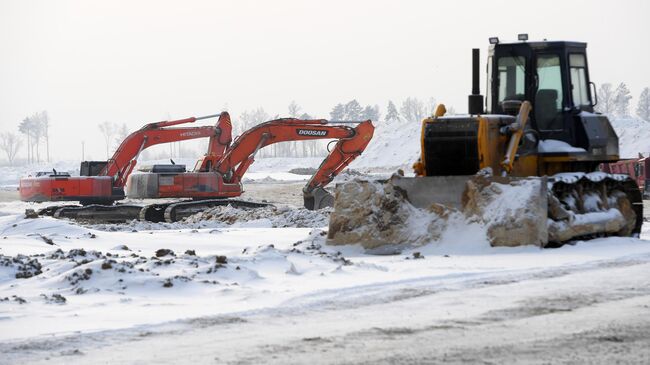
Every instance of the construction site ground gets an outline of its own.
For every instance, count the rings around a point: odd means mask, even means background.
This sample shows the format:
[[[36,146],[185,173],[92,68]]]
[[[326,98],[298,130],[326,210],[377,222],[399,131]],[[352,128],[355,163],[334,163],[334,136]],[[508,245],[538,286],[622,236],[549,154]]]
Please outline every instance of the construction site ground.
[[[269,216],[247,220],[250,215],[228,211],[229,222],[213,220],[161,224],[93,225],[49,218],[24,219],[24,209],[38,205],[14,201],[11,191],[2,191],[0,206],[0,354],[0,364],[29,363],[201,363],[250,364],[264,363],[383,364],[406,363],[649,363],[650,352],[650,223],[645,223],[641,238],[604,238],[543,250],[535,247],[493,248],[460,233],[455,242],[434,243],[385,256],[366,254],[359,246],[327,246],[324,234],[326,212],[314,215],[297,208],[302,202],[302,181],[268,181],[247,183],[244,198],[275,202],[282,208],[268,211]],[[649,219],[650,203],[645,201],[645,212]]]

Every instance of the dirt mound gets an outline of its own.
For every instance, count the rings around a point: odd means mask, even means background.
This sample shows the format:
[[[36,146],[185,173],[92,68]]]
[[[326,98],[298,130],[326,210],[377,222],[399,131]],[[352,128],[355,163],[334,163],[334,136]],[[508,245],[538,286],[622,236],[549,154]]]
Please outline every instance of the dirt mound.
[[[228,225],[259,220],[267,220],[271,222],[272,227],[318,228],[328,225],[329,214],[332,210],[328,208],[314,211],[303,208],[278,207],[272,206],[261,208],[251,208],[227,206],[218,206],[193,215],[183,220],[184,223],[194,223],[208,221],[217,221]]]
[[[438,206],[433,206],[428,210],[416,208],[407,201],[404,192],[390,182],[383,184],[379,182],[355,180],[336,187],[336,205],[330,221],[328,238],[330,244],[351,244],[360,243],[366,250],[388,245],[421,245],[431,240],[438,240],[446,225],[450,211]]]

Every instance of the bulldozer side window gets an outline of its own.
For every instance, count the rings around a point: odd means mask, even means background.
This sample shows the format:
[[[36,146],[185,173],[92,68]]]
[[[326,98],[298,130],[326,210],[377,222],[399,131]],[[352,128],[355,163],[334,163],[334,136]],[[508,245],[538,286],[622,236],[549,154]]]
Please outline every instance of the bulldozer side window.
[[[489,56],[487,66],[486,90],[486,104],[487,108],[492,108],[492,97],[493,91],[492,93],[491,85],[493,85],[492,74],[493,66],[493,56]]]
[[[561,71],[560,64],[560,56],[552,54],[542,54],[537,57],[537,66],[536,70],[538,79],[538,87],[535,99],[535,104],[533,109],[537,126],[540,131],[559,131],[563,130],[563,118],[561,113],[563,100]]]
[[[499,104],[505,100],[519,100],[523,101],[525,98],[525,61],[524,57],[518,56],[516,57],[502,57],[498,59],[498,100]]]
[[[575,107],[586,106],[591,105],[588,94],[588,88],[586,76],[586,63],[584,54],[575,53],[569,55],[569,61],[571,82],[571,86],[573,102]]]

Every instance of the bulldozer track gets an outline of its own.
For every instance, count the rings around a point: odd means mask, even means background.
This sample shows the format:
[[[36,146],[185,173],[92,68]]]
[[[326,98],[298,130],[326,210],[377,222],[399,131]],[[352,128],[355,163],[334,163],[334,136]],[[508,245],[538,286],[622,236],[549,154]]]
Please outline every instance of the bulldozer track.
[[[618,209],[624,217],[626,222],[624,227],[614,234],[608,233],[596,233],[571,239],[586,239],[609,235],[626,236],[639,236],[644,219],[643,214],[643,202],[641,194],[634,180],[627,175],[598,172],[590,173],[561,173],[548,178],[548,192],[559,201],[566,212],[570,212],[577,216],[592,213],[605,212],[612,208]],[[569,218],[554,216],[549,202],[549,218],[556,221]]]

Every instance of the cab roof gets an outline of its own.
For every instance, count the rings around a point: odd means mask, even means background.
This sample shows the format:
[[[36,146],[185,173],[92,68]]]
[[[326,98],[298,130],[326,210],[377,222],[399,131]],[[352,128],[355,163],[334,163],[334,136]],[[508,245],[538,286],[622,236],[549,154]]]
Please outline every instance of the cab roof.
[[[582,48],[586,48],[588,44],[584,42],[570,41],[516,41],[514,42],[501,42],[496,44],[492,44],[491,47],[528,47],[537,49],[542,48],[567,48],[571,47]]]

